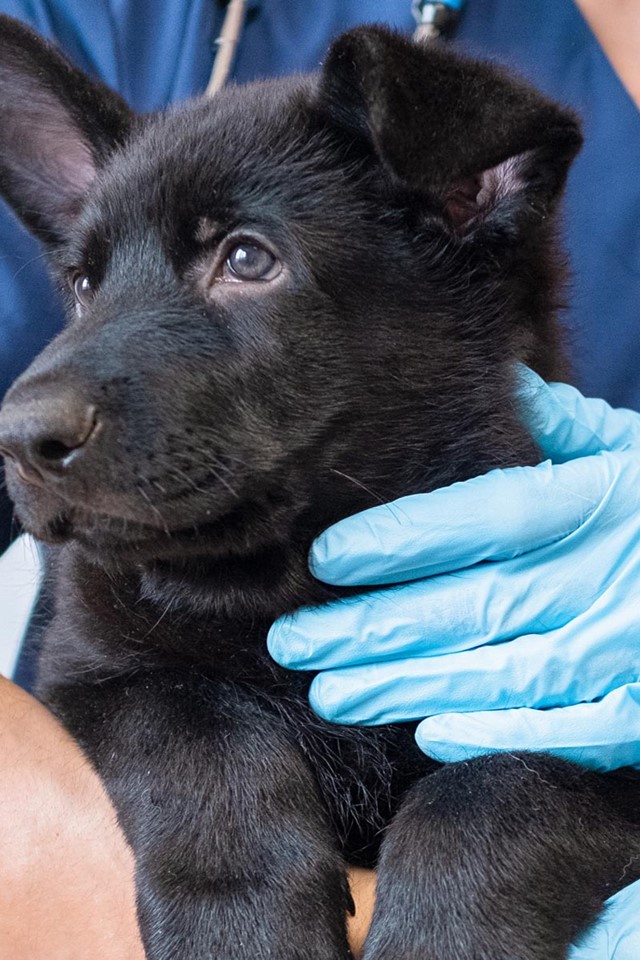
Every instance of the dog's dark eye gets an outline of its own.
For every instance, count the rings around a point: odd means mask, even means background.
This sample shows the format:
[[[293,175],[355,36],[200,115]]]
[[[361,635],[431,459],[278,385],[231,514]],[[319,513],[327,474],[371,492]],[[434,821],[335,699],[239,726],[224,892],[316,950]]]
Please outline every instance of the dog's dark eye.
[[[234,247],[227,256],[225,263],[225,280],[261,281],[273,279],[280,271],[280,264],[276,257],[267,249],[255,243],[245,241]]]
[[[89,305],[93,299],[95,292],[87,275],[83,274],[76,274],[72,280],[72,285],[75,298],[80,305],[85,307]]]

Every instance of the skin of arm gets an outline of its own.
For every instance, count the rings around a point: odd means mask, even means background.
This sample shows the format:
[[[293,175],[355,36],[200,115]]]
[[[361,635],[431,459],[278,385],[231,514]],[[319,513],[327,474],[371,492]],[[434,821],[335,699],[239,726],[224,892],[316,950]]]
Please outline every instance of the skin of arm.
[[[116,823],[115,816],[101,783],[75,743],[45,708],[9,681],[0,677],[0,754],[2,765],[0,780],[0,849],[2,853],[2,882],[0,886],[0,956],[21,960],[83,960],[96,955],[105,960],[145,960],[136,925],[132,856]]]
[[[99,778],[69,735],[43,706],[9,681],[0,676],[0,756],[3,764],[0,779],[0,850],[2,854],[2,882],[0,886],[0,956],[20,960],[85,960],[90,955],[106,960],[145,960],[136,921],[132,855],[116,822],[115,814]],[[355,956],[359,955],[371,919],[375,890],[375,873],[355,868],[350,871],[350,883],[356,907],[355,915],[349,918],[349,941]]]
[[[640,109],[640,73],[638,53],[640,46],[640,0],[608,0],[607,4],[599,0],[576,0],[576,5],[591,28],[621,81],[636,104]]]

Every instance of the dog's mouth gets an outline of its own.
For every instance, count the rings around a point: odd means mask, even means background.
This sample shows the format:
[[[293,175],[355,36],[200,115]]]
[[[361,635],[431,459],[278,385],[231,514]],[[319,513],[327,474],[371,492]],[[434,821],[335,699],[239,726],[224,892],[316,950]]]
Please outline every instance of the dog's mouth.
[[[76,506],[66,506],[50,518],[41,521],[38,529],[31,531],[40,539],[53,543],[59,543],[75,539],[93,552],[99,553],[106,549],[110,552],[126,554],[137,549],[143,551],[154,546],[158,549],[163,541],[174,543],[195,535],[200,526],[171,529],[168,525],[158,524],[131,519],[128,515],[118,516]]]
[[[73,541],[99,560],[144,563],[148,561],[182,559],[205,555],[218,558],[254,551],[265,539],[272,540],[275,526],[281,528],[293,512],[291,498],[281,487],[250,489],[231,493],[223,486],[220,490],[214,484],[199,501],[190,490],[167,491],[163,498],[154,502],[144,493],[123,496],[96,488],[91,495],[73,502],[63,498],[57,490],[44,489],[25,483],[14,469],[8,478],[11,492],[24,527],[38,539],[55,544]]]
[[[143,543],[165,539],[181,539],[187,537],[200,527],[217,522],[240,499],[240,495],[215,482],[215,478],[207,477],[197,484],[182,488],[163,486],[157,480],[157,489],[145,478],[122,475],[114,484],[101,478],[97,467],[94,476],[52,477],[45,483],[34,483],[18,462],[5,458],[7,486],[23,525],[40,540],[57,543],[74,538],[85,540],[93,537],[99,542]]]

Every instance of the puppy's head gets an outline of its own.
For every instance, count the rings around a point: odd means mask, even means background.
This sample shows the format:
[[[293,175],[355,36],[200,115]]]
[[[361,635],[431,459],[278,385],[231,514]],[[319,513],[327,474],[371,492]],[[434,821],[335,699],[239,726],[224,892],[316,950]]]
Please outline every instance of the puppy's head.
[[[52,48],[15,21],[0,17],[0,189],[21,219],[41,238],[68,304],[69,323],[10,390],[0,415],[0,446],[6,454],[9,487],[25,526],[47,541],[72,537],[103,557],[130,558],[140,565],[189,564],[189,558],[258,557],[297,538],[306,544],[323,525],[374,502],[460,479],[495,466],[535,460],[535,450],[520,424],[511,397],[514,360],[525,360],[550,375],[557,359],[554,330],[553,212],[580,135],[574,117],[497,70],[371,27],[351,31],[335,43],[320,75],[230,88],[208,101],[195,101],[161,115],[136,118],[115,94],[81,74]]]

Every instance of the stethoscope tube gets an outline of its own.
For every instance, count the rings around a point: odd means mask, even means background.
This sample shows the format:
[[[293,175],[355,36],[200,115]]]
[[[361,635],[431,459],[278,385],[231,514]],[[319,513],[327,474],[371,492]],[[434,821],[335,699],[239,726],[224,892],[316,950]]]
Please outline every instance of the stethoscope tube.
[[[455,27],[466,0],[440,0],[440,2],[432,2],[432,0],[412,0],[412,12],[417,25],[414,35],[414,40],[423,41],[437,39],[444,33],[446,33]]]
[[[246,0],[230,0],[220,34],[216,42],[217,50],[211,75],[204,96],[212,96],[224,86],[230,73],[236,49],[241,36],[246,12]],[[420,41],[428,41],[436,39],[454,27],[467,0],[439,0],[435,3],[430,0],[412,0],[412,12],[417,24],[413,39]]]
[[[246,0],[230,0],[220,34],[216,41],[217,50],[210,78],[204,95],[208,97],[214,95],[223,87],[227,80],[232,66],[235,53],[242,32],[246,11]]]

